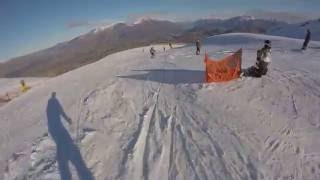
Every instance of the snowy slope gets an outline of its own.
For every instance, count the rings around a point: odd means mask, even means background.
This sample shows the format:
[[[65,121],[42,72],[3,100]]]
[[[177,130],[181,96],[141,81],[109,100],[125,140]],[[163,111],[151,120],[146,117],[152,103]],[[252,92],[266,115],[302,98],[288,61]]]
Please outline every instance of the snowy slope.
[[[133,49],[108,56],[97,62],[49,80],[43,85],[16,99],[0,109],[0,159],[1,173],[7,179],[60,179],[57,164],[55,160],[56,153],[55,144],[48,132],[46,107],[53,91],[65,112],[72,120],[72,125],[64,125],[79,148],[86,167],[96,179],[128,179],[132,180],[151,179],[177,179],[181,180],[200,179],[320,179],[320,173],[320,76],[318,72],[320,68],[319,56],[320,52],[315,49],[310,49],[304,52],[298,50],[302,42],[296,39],[250,34],[228,34],[207,38],[203,48],[212,57],[219,58],[242,47],[244,51],[243,66],[247,67],[254,62],[256,49],[261,46],[264,39],[272,40],[273,48],[273,61],[268,75],[259,79],[247,78],[219,84],[203,84],[203,56],[194,56],[194,47],[188,46],[162,52],[162,46],[156,46],[158,53],[155,59],[149,59],[148,48]],[[71,172],[75,178],[77,171],[71,164]],[[320,46],[319,43],[312,42],[312,46]],[[77,161],[72,164],[82,163]]]
[[[37,86],[43,83],[48,78],[0,78],[0,95],[2,95],[6,93],[7,92],[15,91],[19,91],[20,81],[23,79],[26,83],[27,85],[32,86],[32,87]]]
[[[289,24],[287,25],[274,28],[272,28],[266,33],[269,34],[279,36],[284,36],[294,38],[303,39],[305,38],[306,30],[306,29],[310,29],[310,30],[312,34],[311,39],[315,41],[320,41],[320,19],[318,20],[310,21],[302,23],[294,24]]]
[[[24,80],[28,86],[32,87],[32,88],[40,85],[48,78],[0,78],[0,99],[3,98],[7,99],[7,94],[11,99],[15,98],[20,95],[20,80]],[[7,104],[3,102],[0,102],[0,107],[4,105],[5,104]]]

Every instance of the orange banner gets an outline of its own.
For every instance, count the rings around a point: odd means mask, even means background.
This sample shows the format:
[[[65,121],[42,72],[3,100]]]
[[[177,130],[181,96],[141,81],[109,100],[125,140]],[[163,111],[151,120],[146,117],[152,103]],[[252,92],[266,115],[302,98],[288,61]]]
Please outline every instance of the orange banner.
[[[216,82],[224,82],[239,78],[239,77],[241,70],[242,52],[242,48],[235,53],[229,56],[224,58],[219,61],[210,60],[207,54],[205,55],[206,75],[206,81],[207,83]]]

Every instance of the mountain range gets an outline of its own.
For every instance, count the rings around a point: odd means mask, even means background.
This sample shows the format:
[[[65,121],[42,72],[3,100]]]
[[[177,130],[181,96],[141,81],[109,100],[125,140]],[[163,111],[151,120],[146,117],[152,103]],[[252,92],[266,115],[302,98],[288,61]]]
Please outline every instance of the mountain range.
[[[148,19],[144,19],[132,24],[118,23],[105,27],[96,28],[87,33],[65,42],[61,43],[49,48],[9,60],[0,64],[0,77],[50,77],[58,75],[96,61],[110,54],[129,49],[157,43],[166,43],[173,42],[188,43],[210,36],[227,33],[235,32],[239,32],[279,34],[286,34],[286,30],[292,26],[301,28],[300,26],[274,20],[270,20],[256,19],[251,16],[240,16],[228,19],[203,19],[192,22],[173,22],[161,20]],[[312,21],[312,24],[315,23],[319,26],[319,21]]]

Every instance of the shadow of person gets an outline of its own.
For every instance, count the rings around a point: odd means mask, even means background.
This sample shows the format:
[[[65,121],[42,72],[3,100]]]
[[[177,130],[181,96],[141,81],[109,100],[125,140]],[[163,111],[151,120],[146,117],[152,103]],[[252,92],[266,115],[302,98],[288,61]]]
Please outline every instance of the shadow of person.
[[[204,82],[205,77],[205,73],[204,71],[196,70],[173,69],[146,69],[144,70],[132,70],[135,72],[145,72],[142,74],[136,74],[124,76],[118,76],[116,77],[122,78],[126,78],[138,80],[160,82],[160,83],[176,85],[179,84],[193,84],[191,83],[199,84]]]
[[[72,175],[69,168],[68,164],[69,160],[74,166],[77,172],[79,179],[84,180],[94,180],[94,179],[90,171],[86,166],[84,161],[81,156],[79,148],[74,144],[72,139],[70,135],[63,125],[61,118],[62,117],[71,125],[71,120],[65,113],[59,101],[56,97],[56,93],[54,91],[48,101],[46,112],[47,112],[48,128],[49,132],[56,144],[56,148],[57,154],[56,160],[57,160],[61,178],[61,180],[72,180]]]

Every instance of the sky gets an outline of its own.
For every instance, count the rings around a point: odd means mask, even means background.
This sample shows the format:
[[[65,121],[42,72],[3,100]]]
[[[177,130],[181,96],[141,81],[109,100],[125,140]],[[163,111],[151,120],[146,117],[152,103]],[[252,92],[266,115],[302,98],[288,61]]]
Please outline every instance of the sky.
[[[0,0],[0,62],[38,50],[47,48],[61,42],[71,39],[87,32],[96,27],[102,26],[117,22],[132,22],[142,17],[180,21],[192,20],[211,17],[226,18],[245,14],[259,16],[270,16],[270,12],[278,16],[293,17],[297,14],[302,19],[315,18],[319,18],[320,0]]]

